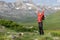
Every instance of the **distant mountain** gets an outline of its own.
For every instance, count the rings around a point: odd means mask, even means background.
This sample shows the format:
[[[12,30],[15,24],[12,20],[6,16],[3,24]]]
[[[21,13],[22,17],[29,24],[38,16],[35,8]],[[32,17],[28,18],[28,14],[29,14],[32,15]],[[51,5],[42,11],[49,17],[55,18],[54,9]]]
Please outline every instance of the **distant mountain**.
[[[28,1],[23,1],[11,3],[7,3],[3,1],[0,1],[0,18],[12,20],[17,21],[27,21],[28,19],[28,21],[36,19],[37,15],[36,14],[36,9],[40,8],[38,9],[40,9],[44,6],[38,6],[33,3],[32,3]],[[57,10],[53,10],[52,7],[50,8],[46,6],[45,5],[46,12],[45,10],[45,15],[55,12]]]

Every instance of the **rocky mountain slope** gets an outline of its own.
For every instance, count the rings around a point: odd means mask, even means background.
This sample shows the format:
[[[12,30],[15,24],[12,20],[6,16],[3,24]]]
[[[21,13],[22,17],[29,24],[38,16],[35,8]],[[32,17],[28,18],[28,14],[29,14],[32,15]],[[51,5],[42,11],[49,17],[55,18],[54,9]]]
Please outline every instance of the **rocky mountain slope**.
[[[18,20],[16,21],[24,20],[22,21],[26,20],[26,22],[29,18],[29,20],[33,20],[37,17],[36,13],[36,9],[40,8],[41,10],[42,6],[36,5],[33,3],[29,1],[19,1],[12,3],[8,3],[4,1],[0,1],[0,18],[12,20],[16,20],[14,21]],[[55,10],[53,10],[53,9],[46,6],[45,5],[46,12],[45,10],[45,15],[55,12]]]

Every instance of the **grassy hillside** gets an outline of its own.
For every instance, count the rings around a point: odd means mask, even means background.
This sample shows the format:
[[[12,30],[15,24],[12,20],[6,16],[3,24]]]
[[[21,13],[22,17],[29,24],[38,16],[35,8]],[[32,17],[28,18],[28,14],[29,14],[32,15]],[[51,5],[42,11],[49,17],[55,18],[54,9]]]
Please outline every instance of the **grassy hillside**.
[[[19,27],[19,30],[23,28],[26,29],[27,26],[28,28],[32,26],[33,27],[33,29],[36,29],[37,30],[38,29],[38,23],[37,23],[37,20],[36,20],[37,18],[31,18],[30,19],[28,18],[28,20],[25,21],[22,20],[24,22],[21,22],[19,21],[19,25],[17,24],[18,22],[17,23],[12,21],[8,21],[8,20],[0,20],[0,25],[7,26],[8,28],[14,28],[15,29],[18,30]],[[60,12],[59,11],[55,13],[54,13],[47,16],[44,21],[44,28],[45,30],[60,30]],[[20,28],[20,25],[22,28]],[[12,27],[15,26],[15,27]],[[18,26],[18,27],[17,27]],[[16,28],[17,28],[17,29]],[[30,30],[30,29],[29,29]]]
[[[59,11],[55,13],[47,16],[44,22],[44,25],[45,29],[52,30],[59,30],[60,28],[60,11]]]
[[[35,20],[34,21],[31,20],[32,22],[24,22],[24,23],[17,24],[16,22],[13,22],[13,21],[8,21],[8,20],[0,20],[0,25],[3,25],[3,27],[2,26],[0,26],[0,31],[1,31],[0,33],[0,40],[60,40],[60,25],[59,24],[60,24],[60,12],[59,11],[53,14],[49,15],[45,18],[45,20],[44,20],[44,28],[45,29],[44,32],[46,33],[44,35],[39,35],[39,32],[38,32],[38,24],[37,24],[37,21]],[[1,28],[3,28],[1,29]],[[34,22],[35,21],[35,22]],[[1,31],[2,30],[2,31]]]

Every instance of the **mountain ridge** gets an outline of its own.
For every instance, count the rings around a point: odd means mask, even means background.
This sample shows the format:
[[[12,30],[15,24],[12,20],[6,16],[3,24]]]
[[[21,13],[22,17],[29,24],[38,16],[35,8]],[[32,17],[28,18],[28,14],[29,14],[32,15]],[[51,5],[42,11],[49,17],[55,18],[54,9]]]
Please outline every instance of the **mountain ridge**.
[[[22,2],[24,1],[20,2],[9,3],[3,2],[5,1],[0,1],[0,17],[3,19],[7,19],[16,21],[17,20],[24,20],[22,21],[26,20],[26,22],[29,18],[33,19],[31,18],[36,19],[37,17],[36,12],[37,10],[35,9],[39,9],[37,8],[42,9],[42,6],[38,6],[33,3],[27,2]],[[45,14],[46,15],[50,14],[54,12],[57,12],[51,8],[47,7],[48,6],[43,7],[46,9]]]

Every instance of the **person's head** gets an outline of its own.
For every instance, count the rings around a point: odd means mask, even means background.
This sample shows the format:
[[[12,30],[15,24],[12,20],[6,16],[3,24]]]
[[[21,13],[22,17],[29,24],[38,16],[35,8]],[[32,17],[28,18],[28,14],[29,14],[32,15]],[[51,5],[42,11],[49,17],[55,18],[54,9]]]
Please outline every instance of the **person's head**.
[[[42,11],[38,10],[38,13],[41,14],[41,12]]]

